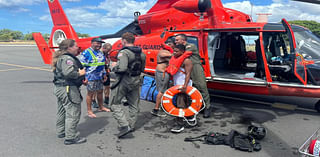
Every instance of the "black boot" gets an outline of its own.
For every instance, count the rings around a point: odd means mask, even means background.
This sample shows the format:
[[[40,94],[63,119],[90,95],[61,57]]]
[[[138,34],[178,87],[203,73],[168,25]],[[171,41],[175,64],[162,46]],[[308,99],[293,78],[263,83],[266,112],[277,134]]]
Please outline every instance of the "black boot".
[[[132,131],[130,127],[128,126],[123,126],[125,127],[121,127],[119,133],[118,134],[118,138],[121,138],[126,135]]]
[[[65,137],[65,133],[57,135],[58,138],[64,138]]]
[[[64,143],[65,145],[78,144],[85,143],[87,141],[86,138],[82,137],[77,137],[77,138],[70,140],[65,140]]]
[[[211,117],[212,109],[211,105],[210,107],[205,109],[204,111],[203,118],[207,118]]]

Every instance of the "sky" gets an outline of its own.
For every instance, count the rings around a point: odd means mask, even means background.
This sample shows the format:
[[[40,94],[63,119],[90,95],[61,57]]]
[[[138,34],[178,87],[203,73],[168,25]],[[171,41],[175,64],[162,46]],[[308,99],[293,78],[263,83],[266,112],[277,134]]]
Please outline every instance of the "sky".
[[[76,32],[88,34],[91,36],[96,36],[110,34],[114,33],[133,21],[133,14],[135,11],[139,11],[143,14],[147,12],[156,2],[158,0],[59,0],[68,18]],[[35,32],[48,33],[50,34],[53,26],[49,12],[48,5],[46,0],[0,0],[0,30],[5,28],[16,31],[20,31],[25,34]],[[320,5],[299,2],[288,0],[222,0],[224,7],[238,10],[251,15],[254,21],[257,19],[257,13],[272,13],[269,17],[269,22],[279,22],[282,18],[286,18],[288,20],[311,20],[320,22]]]

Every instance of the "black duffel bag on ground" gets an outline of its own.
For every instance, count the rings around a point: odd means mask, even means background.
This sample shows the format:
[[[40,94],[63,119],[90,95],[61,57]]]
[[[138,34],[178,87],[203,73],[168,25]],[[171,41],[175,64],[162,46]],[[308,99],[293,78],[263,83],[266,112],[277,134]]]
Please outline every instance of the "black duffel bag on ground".
[[[201,141],[206,144],[215,145],[228,145],[233,148],[243,151],[247,151],[250,152],[255,151],[259,151],[261,150],[261,146],[259,142],[258,142],[251,136],[239,133],[238,131],[233,130],[232,129],[228,135],[221,133],[214,132],[210,132],[206,134],[195,137],[188,137],[184,139],[184,141],[189,142],[197,141]]]

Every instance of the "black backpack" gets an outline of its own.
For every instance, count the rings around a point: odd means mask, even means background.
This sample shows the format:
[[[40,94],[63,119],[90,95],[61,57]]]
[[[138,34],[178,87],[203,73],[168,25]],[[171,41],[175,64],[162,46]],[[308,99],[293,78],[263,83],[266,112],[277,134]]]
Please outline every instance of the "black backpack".
[[[127,74],[130,76],[139,76],[141,74],[142,70],[141,71],[142,67],[142,63],[141,54],[143,52],[139,51],[141,52],[136,52],[132,51],[129,47],[123,47],[122,50],[128,49],[125,51],[131,51],[129,52],[134,53],[135,57],[136,58],[132,61],[128,63],[128,69]]]
[[[238,131],[232,130],[231,131],[228,136],[229,138],[230,144],[229,142],[230,147],[243,151],[253,152],[251,151],[255,150],[253,151],[259,151],[261,150],[261,146],[259,142],[257,141],[251,136],[239,133]]]
[[[129,76],[138,76],[140,75],[142,71],[141,72],[142,66],[141,53],[133,53],[135,54],[135,58],[133,62],[132,60],[132,62],[128,64],[128,72]]]

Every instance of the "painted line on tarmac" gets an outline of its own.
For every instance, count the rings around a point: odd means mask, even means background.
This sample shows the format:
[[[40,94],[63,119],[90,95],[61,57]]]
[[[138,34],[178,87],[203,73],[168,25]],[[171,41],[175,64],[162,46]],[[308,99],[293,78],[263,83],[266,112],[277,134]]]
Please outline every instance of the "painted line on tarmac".
[[[4,65],[17,67],[24,68],[20,70],[27,69],[31,69],[45,71],[52,72],[52,70],[50,69],[38,67],[27,66],[14,64],[0,62],[0,65]],[[1,72],[6,71],[10,71],[10,69],[6,69],[8,70],[4,70]]]
[[[12,69],[0,70],[0,72],[14,71],[24,70],[28,68],[14,68],[16,69]]]
[[[0,47],[33,47],[38,45],[0,45]]]

